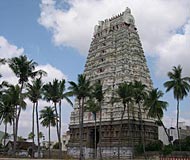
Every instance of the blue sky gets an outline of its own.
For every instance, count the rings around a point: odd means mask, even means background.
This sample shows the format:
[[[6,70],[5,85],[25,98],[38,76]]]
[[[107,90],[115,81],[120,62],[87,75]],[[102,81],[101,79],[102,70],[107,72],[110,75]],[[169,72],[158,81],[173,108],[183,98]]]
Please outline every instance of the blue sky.
[[[87,54],[93,33],[93,28],[98,22],[98,20],[103,20],[124,11],[127,6],[131,8],[143,46],[154,85],[154,87],[166,91],[163,87],[163,82],[167,80],[166,73],[175,65],[182,64],[184,71],[184,75],[190,76],[189,66],[190,52],[189,54],[190,46],[187,42],[190,38],[190,2],[187,0],[159,0],[155,1],[143,0],[117,0],[71,0],[43,0],[42,1],[32,0],[28,1],[24,0],[15,1],[9,0],[1,0],[0,5],[0,57],[8,58],[25,54],[39,64],[39,68],[45,69],[49,74],[45,81],[52,80],[52,78],[65,78],[68,80],[76,81],[77,75],[83,72]],[[175,126],[176,119],[175,116],[176,104],[171,93],[166,93],[163,99],[169,102],[168,110],[164,119],[167,124]],[[28,123],[31,123],[30,115],[31,111],[29,107],[23,114],[23,117],[20,124],[23,129],[19,133],[26,137],[30,130]],[[187,124],[190,124],[190,95],[181,105],[181,120],[185,120]],[[17,80],[6,66],[0,66],[0,71],[3,75],[2,80],[9,80],[15,84]],[[72,109],[66,102],[63,117],[63,125],[65,130],[69,121],[69,115]],[[46,105],[43,101],[40,106]]]

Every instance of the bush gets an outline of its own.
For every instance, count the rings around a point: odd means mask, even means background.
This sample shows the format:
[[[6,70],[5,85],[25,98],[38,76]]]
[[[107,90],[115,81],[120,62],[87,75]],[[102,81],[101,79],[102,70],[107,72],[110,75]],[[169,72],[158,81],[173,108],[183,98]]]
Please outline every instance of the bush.
[[[141,154],[143,153],[143,145],[141,144],[139,144],[135,146],[135,149],[136,153]]]
[[[171,154],[173,150],[173,146],[169,144],[170,145],[165,145],[162,150],[162,154],[164,155],[168,155]]]
[[[161,151],[163,147],[163,142],[159,140],[151,142],[147,144],[146,143],[145,150],[148,151]],[[143,154],[143,144],[138,144],[140,145],[135,146],[135,150],[136,152],[141,154],[142,152]]]
[[[155,141],[154,141],[146,145],[146,151],[161,151],[163,147],[163,142],[159,140]]]
[[[190,151],[190,136],[185,137],[187,138],[181,140],[181,150],[184,151]],[[173,142],[174,148],[175,151],[179,151],[180,150],[179,141],[180,140],[176,140]]]
[[[53,149],[59,149],[59,143],[58,142],[53,145]]]

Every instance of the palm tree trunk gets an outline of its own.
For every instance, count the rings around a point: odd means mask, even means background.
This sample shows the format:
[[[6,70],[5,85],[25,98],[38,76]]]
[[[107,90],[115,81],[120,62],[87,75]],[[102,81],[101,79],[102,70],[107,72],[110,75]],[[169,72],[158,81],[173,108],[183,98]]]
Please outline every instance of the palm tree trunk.
[[[102,160],[102,151],[101,146],[102,148],[101,144],[102,146],[101,142],[102,144],[102,109],[101,102],[99,102],[100,108],[100,116],[99,129],[99,148],[100,160]]]
[[[96,113],[94,113],[95,125],[95,133],[94,142],[95,140],[94,147],[95,147],[94,152],[94,157],[96,160],[97,156],[97,150],[96,147],[97,149],[96,143],[97,145],[97,139],[96,135],[97,137],[96,131],[97,133],[96,120]]]
[[[18,125],[21,112],[21,106],[19,103],[19,108],[17,108],[16,111],[16,128],[15,133],[17,138],[18,132]],[[24,84],[23,82],[21,83],[20,94],[19,92],[20,97],[19,97],[21,101],[22,97],[21,97]],[[17,109],[18,109],[18,113],[17,114]]]
[[[84,158],[83,147],[83,137],[84,139],[83,132],[83,124],[84,110],[84,98],[80,99],[82,100],[81,106],[79,112],[82,112],[80,113],[81,117],[78,118],[82,119],[80,121],[80,160],[84,160],[85,156]]]
[[[16,113],[17,110],[17,106],[15,106],[14,116],[13,121],[13,137],[14,141],[13,148],[13,153],[14,157],[16,154],[16,144],[17,140],[16,131],[16,115],[17,111]]]
[[[40,144],[39,131],[39,124],[38,111],[38,102],[36,102],[36,121],[37,125],[36,123],[37,127],[37,134],[38,148],[38,158],[40,158]]]
[[[49,148],[48,146],[49,150],[49,158],[51,158],[51,157],[50,144],[50,123],[49,126]]]
[[[15,115],[16,119],[15,130],[15,137],[17,138],[15,138],[17,142],[18,128],[18,124],[20,116],[21,110],[21,105],[19,105],[19,109],[16,105],[16,117]],[[22,81],[20,89],[20,94],[19,92],[20,96],[20,101],[22,98],[21,96],[22,92],[22,91],[24,84]],[[13,143],[15,143],[14,145],[14,149],[16,152],[16,142]],[[18,114],[17,112],[18,109]]]
[[[120,159],[120,150],[121,140],[121,136],[123,123],[123,119],[125,112],[126,108],[126,104],[124,103],[123,102],[124,110],[122,113],[120,121],[120,129],[119,133],[118,146],[118,159]]]
[[[61,101],[60,99],[59,106],[59,137],[60,135],[59,140],[59,153],[61,159],[62,157],[62,148],[61,135]]]
[[[142,119],[142,114],[141,110],[140,103],[138,103],[139,115],[140,113],[139,117],[140,123],[140,130],[141,142],[143,146],[143,152],[145,156],[145,160],[146,158],[146,154],[145,143],[144,130]]]
[[[133,141],[131,131],[132,131],[131,128],[130,115],[129,108],[129,104],[127,104],[127,108],[128,112],[127,111],[128,115],[128,129],[129,137],[129,141],[128,142],[130,146],[132,145]],[[130,141],[131,141],[131,142],[130,143]]]
[[[179,129],[179,124],[178,126],[179,122],[179,99],[177,97],[177,125],[176,123],[178,136],[179,142],[179,146],[181,152],[181,139]]]
[[[35,103],[33,103],[33,107],[32,118],[32,143],[33,141],[32,148],[32,159],[34,156],[34,117],[35,107]]]
[[[61,139],[60,141],[59,127],[59,122],[60,120],[56,122],[56,127],[57,133],[58,143],[60,144]],[[59,116],[57,110],[56,102],[54,102],[54,106],[57,119],[58,117],[59,119]],[[59,158],[61,158],[60,155],[59,153]]]
[[[4,147],[5,147],[7,135],[7,122],[5,122],[5,129],[4,142]]]

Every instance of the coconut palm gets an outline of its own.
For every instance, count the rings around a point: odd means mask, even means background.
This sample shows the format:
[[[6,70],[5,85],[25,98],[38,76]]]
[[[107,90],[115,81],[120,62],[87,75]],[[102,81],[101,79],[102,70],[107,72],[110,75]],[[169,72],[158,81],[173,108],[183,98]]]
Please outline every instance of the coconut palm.
[[[61,136],[61,123],[62,125],[61,118],[61,105],[62,107],[61,103],[62,105],[61,101],[64,100],[66,100],[72,107],[73,105],[70,99],[68,98],[69,96],[67,92],[65,92],[65,81],[63,78],[60,82],[59,80],[58,92],[60,101],[59,99],[59,132],[60,140],[59,145],[60,157],[62,157],[62,151]]]
[[[28,139],[30,140],[30,139],[34,140],[33,139],[35,136],[36,135],[32,132],[31,131],[28,135]]]
[[[60,159],[62,156],[62,152],[61,135],[61,100],[64,99],[70,104],[72,105],[72,103],[68,97],[68,95],[69,94],[65,93],[65,80],[63,79],[60,81],[56,79],[54,79],[52,83],[50,81],[48,84],[44,85],[44,98],[48,101],[52,101],[54,104],[55,111],[57,118],[58,116],[58,121],[56,122],[57,136],[58,136],[59,148],[60,154],[59,152]],[[58,114],[57,107],[57,103],[59,103],[59,112]]]
[[[39,137],[42,141],[42,139],[44,136],[43,132],[39,132]]]
[[[24,101],[25,96],[23,93],[21,97],[20,96],[20,89],[19,85],[10,85],[6,86],[9,87],[4,91],[7,97],[6,97],[9,102],[10,105],[13,109],[14,115],[13,124],[13,128],[14,142],[14,146],[13,151],[15,155],[16,147],[16,143],[17,139],[16,132],[16,125],[17,113],[19,110],[18,106],[20,106],[21,109],[25,110],[26,108],[26,103]]]
[[[43,110],[40,111],[40,118],[42,126],[43,126],[47,128],[48,128],[49,144],[49,159],[51,156],[50,147],[51,133],[50,135],[51,128],[50,128],[51,126],[54,127],[56,126],[57,117],[55,113],[54,112],[54,108],[46,106]]]
[[[38,102],[40,98],[41,100],[42,96],[42,92],[43,84],[41,80],[41,78],[37,78],[32,81],[32,84],[27,83],[27,95],[30,100],[33,104],[32,121],[32,131],[33,135],[34,135],[34,120],[35,108],[36,110],[36,120],[37,130],[37,134],[38,150],[38,158],[40,155],[40,145],[39,130],[39,126],[38,109]],[[33,139],[33,152],[34,150],[34,136],[33,136],[32,141]]]
[[[8,59],[8,64],[11,69],[14,73],[18,79],[19,84],[21,85],[19,93],[19,98],[22,98],[22,91],[25,83],[26,84],[31,76],[31,78],[33,78],[40,72],[36,71],[35,70],[36,65],[37,67],[37,63],[32,60],[28,60],[28,58],[24,55],[22,55],[18,57],[14,57],[10,59]],[[18,110],[18,113],[16,115],[16,125],[15,136],[17,137],[18,130],[18,126],[20,115],[22,109],[21,105],[19,105],[17,106]]]
[[[58,115],[57,106],[57,102],[58,104],[60,100],[59,93],[59,81],[56,79],[54,79],[53,82],[49,82],[49,83],[44,85],[43,88],[44,100],[45,98],[48,102],[51,101],[52,101],[54,105],[54,110],[57,118],[59,117]],[[59,131],[59,125],[57,120],[56,122],[56,126],[57,134],[58,142],[60,142],[61,141]],[[60,154],[59,155],[60,157]]]
[[[140,130],[141,138],[141,142],[143,146],[143,151],[145,154],[145,149],[144,134],[144,129],[142,119],[142,111],[143,107],[142,109],[143,105],[142,107],[144,101],[146,98],[147,94],[146,90],[145,90],[147,86],[141,83],[143,82],[140,81],[134,81],[133,86],[133,97],[135,102],[138,106],[138,112],[139,112],[138,116],[140,123]]]
[[[5,145],[7,132],[7,128],[8,122],[11,126],[14,118],[14,109],[11,104],[9,97],[9,95],[5,94],[3,94],[0,98],[0,125],[3,122],[5,125],[5,130],[4,143],[4,147]]]
[[[170,137],[164,124],[162,121],[163,116],[164,114],[164,110],[167,110],[168,103],[159,99],[163,97],[163,95],[164,95],[162,91],[158,90],[158,88],[151,90],[148,95],[146,99],[145,98],[145,103],[146,109],[148,112],[148,116],[155,119],[155,118],[159,120],[158,121],[163,127],[166,134],[168,138],[168,141],[171,143]]]
[[[94,99],[92,99],[92,98],[88,100],[87,103],[87,110],[91,112],[93,114],[95,123],[94,126],[94,134],[95,132],[94,141],[94,145],[95,151],[94,154],[95,152],[94,157],[96,160],[97,156],[97,129],[96,125],[97,127],[96,122],[97,112],[101,111],[100,110],[100,106],[96,103]]]
[[[168,76],[170,80],[164,83],[164,87],[166,87],[166,92],[170,92],[168,91],[173,90],[174,99],[178,100],[177,101],[177,122],[176,126],[177,126],[178,137],[180,144],[180,149],[181,151],[181,146],[179,130],[178,124],[179,120],[179,116],[180,108],[179,110],[180,101],[184,99],[188,94],[188,93],[190,90],[190,86],[189,81],[190,83],[190,77],[182,77],[182,68],[179,64],[176,68],[176,66],[173,67],[171,72],[168,72]]]
[[[120,125],[119,139],[118,152],[118,159],[120,159],[120,149],[121,137],[122,127],[123,119],[126,109],[127,106],[128,120],[128,128],[129,134],[131,130],[130,123],[130,114],[129,109],[130,111],[129,105],[132,101],[133,91],[132,83],[129,83],[125,82],[120,84],[119,83],[118,90],[117,88],[116,92],[119,98],[122,102],[123,105],[123,109],[121,114]],[[130,138],[132,139],[131,136]]]
[[[83,121],[84,111],[84,107],[85,99],[90,96],[91,90],[90,81],[86,79],[86,76],[81,74],[79,75],[78,76],[78,83],[76,84],[75,82],[71,81],[69,83],[70,85],[68,89],[70,90],[70,95],[72,95],[76,96],[77,100],[78,100],[79,112],[79,128],[80,144],[80,160],[82,160],[84,159],[83,150],[83,136],[82,138],[83,132]]]
[[[94,86],[92,91],[92,95],[96,100],[98,103],[97,109],[99,109],[100,113],[99,129],[99,148],[100,160],[102,160],[102,151],[101,146],[102,130],[102,109],[101,105],[102,107],[102,102],[104,97],[102,87],[102,85],[100,81],[98,81],[92,86]]]

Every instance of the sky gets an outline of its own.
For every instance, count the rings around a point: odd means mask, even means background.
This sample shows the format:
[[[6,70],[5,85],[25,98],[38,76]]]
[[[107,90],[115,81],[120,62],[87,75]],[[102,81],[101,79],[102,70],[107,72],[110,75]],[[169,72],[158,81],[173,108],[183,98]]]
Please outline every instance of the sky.
[[[124,11],[126,7],[131,8],[131,12],[135,19],[135,23],[141,40],[153,83],[155,88],[158,88],[165,93],[165,89],[162,84],[168,80],[167,73],[172,67],[180,64],[183,68],[183,76],[190,76],[189,64],[190,54],[190,0],[40,0],[32,0],[28,1],[24,0],[15,1],[9,0],[0,0],[0,58],[11,58],[17,56],[24,55],[38,63],[38,69],[44,69],[49,75],[43,79],[45,83],[51,81],[55,78],[60,79],[64,78],[68,81],[76,81],[77,75],[83,73],[85,63],[93,33],[94,27],[99,21],[116,15]],[[167,101],[169,105],[164,117],[164,121],[167,126],[175,126],[176,122],[176,102],[173,98],[172,92],[164,94],[163,100]],[[28,104],[27,109],[21,113],[21,117],[19,125],[19,135],[26,137],[31,131],[32,103],[26,100]],[[180,105],[180,121],[184,121],[190,126],[190,94]],[[0,81],[6,80],[11,83],[15,84],[19,81],[14,75],[7,65],[0,65],[0,72],[3,76]],[[63,132],[68,128],[70,112],[74,109],[64,101],[63,106],[62,120]],[[41,100],[39,104],[40,109],[50,104]],[[41,130],[47,138],[47,128],[40,127]],[[51,139],[56,140],[55,128]],[[3,130],[4,125],[0,125],[0,129]],[[9,126],[9,132],[12,132]]]

